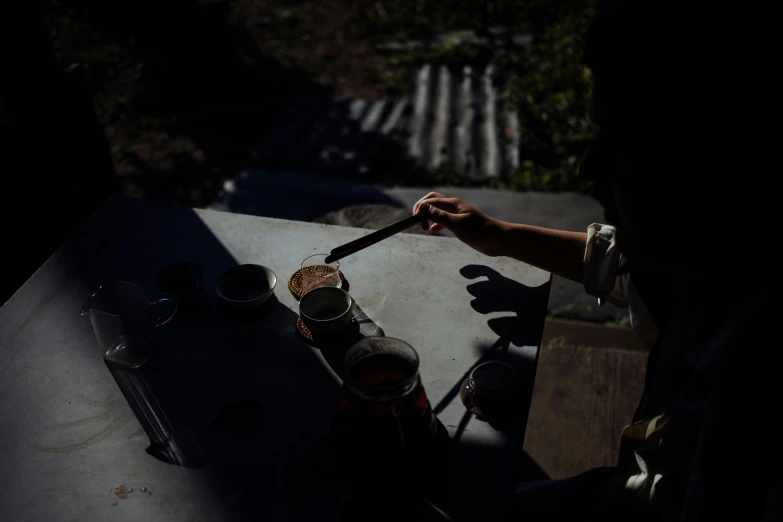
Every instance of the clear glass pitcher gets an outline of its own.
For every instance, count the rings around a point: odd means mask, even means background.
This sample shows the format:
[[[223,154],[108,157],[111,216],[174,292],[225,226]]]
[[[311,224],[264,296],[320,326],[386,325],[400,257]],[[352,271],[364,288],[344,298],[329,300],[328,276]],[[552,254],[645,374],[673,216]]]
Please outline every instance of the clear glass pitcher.
[[[177,311],[177,303],[169,297],[163,296],[150,299],[142,286],[124,281],[115,281],[100,287],[91,297],[81,310],[81,315],[89,315],[96,338],[105,360],[130,367],[137,367],[144,363],[149,355],[152,329],[163,325],[170,321]]]

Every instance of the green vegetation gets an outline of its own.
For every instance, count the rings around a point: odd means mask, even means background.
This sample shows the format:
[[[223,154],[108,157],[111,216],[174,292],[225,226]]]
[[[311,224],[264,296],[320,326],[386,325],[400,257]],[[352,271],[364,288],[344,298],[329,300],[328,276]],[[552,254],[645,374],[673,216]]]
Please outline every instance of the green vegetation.
[[[589,108],[592,83],[590,72],[582,64],[584,36],[592,18],[596,2],[592,0],[557,2],[542,2],[519,0],[480,2],[462,0],[424,1],[388,0],[377,4],[383,7],[359,13],[363,33],[377,42],[420,40],[434,42],[437,35],[453,31],[469,29],[488,43],[483,45],[446,39],[390,56],[381,77],[388,92],[399,92],[407,88],[407,73],[415,66],[424,62],[460,66],[468,64],[480,67],[493,64],[499,81],[507,83],[506,105],[519,115],[521,169],[511,173],[501,185],[514,190],[583,190],[576,174],[579,160],[593,137],[595,131]],[[465,182],[446,168],[437,173],[437,181],[461,184]],[[516,46],[510,37],[511,33],[526,33],[532,36],[532,44],[525,47]],[[496,27],[510,29],[506,37],[493,37],[490,30]]]
[[[581,301],[577,301],[559,307],[553,310],[549,313],[549,317],[565,319],[584,319],[592,314],[595,309],[594,307]],[[606,326],[610,326],[628,328],[632,327],[629,315],[620,315],[613,319],[606,320],[602,323]]]
[[[560,307],[552,311],[549,315],[556,318],[563,318],[570,319],[588,315],[593,312],[593,307],[581,301],[577,301]]]
[[[567,338],[564,336],[557,336],[552,338],[548,341],[548,345],[551,346],[564,346],[567,342]]]

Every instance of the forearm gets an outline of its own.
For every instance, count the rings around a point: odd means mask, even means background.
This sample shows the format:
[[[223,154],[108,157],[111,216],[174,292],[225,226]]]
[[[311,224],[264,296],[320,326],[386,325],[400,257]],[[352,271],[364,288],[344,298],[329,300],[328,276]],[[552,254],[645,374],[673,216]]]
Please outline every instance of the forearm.
[[[502,223],[499,241],[502,246],[503,255],[519,260],[565,278],[582,283],[584,275],[583,262],[586,245],[587,236],[586,232],[574,232],[564,231],[513,223]]]

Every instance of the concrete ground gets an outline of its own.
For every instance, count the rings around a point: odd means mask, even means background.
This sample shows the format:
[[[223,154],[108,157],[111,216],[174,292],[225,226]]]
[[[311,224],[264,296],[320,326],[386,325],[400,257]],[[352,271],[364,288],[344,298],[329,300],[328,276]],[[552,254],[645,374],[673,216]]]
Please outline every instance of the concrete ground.
[[[430,191],[435,190],[451,197],[458,197],[475,206],[488,214],[503,220],[565,230],[585,230],[588,225],[603,220],[602,209],[598,203],[585,195],[574,193],[521,193],[479,188],[437,187],[384,187],[343,179],[292,171],[247,170],[235,179],[226,183],[218,198],[207,207],[217,210],[294,220],[319,222],[376,229],[408,216],[414,203]],[[597,300],[585,294],[582,285],[554,276],[549,303],[549,313],[596,321],[616,320],[628,314],[610,305],[598,307]],[[411,228],[412,233],[422,232]]]

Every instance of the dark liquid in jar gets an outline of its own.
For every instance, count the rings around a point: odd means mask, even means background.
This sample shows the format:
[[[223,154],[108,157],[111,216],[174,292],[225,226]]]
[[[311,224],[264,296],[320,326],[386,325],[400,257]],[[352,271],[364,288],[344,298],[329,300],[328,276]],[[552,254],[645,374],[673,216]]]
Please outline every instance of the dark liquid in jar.
[[[367,357],[349,369],[357,388],[364,394],[371,394],[379,388],[401,385],[412,378],[416,379],[415,387],[403,396],[374,395],[372,400],[358,395],[344,386],[341,391],[335,429],[336,442],[344,457],[360,476],[365,474],[392,473],[405,467],[423,464],[428,458],[436,443],[437,423],[420,380],[413,367],[408,361],[391,354],[380,354]]]

